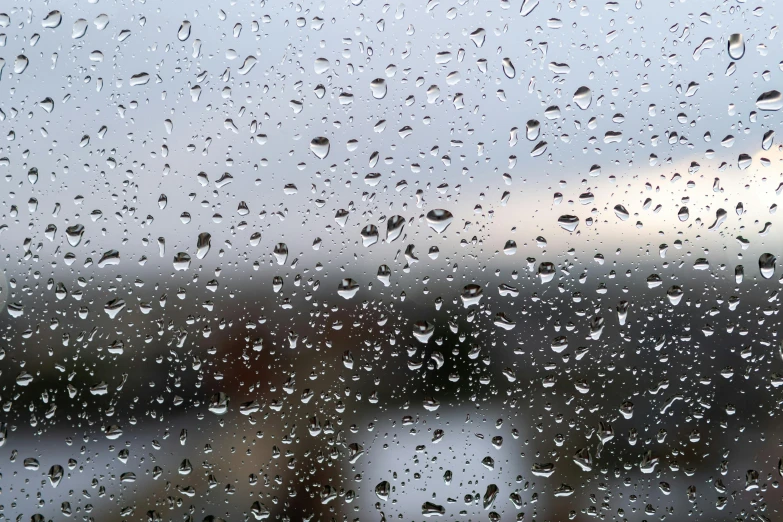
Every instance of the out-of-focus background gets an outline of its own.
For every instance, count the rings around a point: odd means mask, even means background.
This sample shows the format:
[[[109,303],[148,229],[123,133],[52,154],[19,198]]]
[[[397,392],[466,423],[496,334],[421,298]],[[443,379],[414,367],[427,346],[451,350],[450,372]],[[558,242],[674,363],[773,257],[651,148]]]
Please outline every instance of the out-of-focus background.
[[[9,1],[0,7],[0,216],[0,302],[0,520],[418,520],[431,517],[461,520],[780,520],[782,357],[780,310],[782,238],[777,207],[783,199],[780,138],[783,80],[777,2],[567,2],[455,0],[405,4],[368,1],[316,2]]]

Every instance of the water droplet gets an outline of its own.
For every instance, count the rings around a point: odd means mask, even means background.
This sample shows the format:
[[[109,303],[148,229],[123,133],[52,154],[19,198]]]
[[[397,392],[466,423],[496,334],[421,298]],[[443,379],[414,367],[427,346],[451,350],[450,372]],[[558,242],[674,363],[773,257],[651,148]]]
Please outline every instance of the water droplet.
[[[478,306],[483,295],[483,291],[482,287],[476,284],[469,284],[464,287],[460,297],[462,301],[464,309],[474,305]]]
[[[326,158],[329,153],[330,149],[330,144],[329,140],[325,137],[317,137],[312,139],[310,143],[310,148],[314,155],[320,159]]]
[[[574,94],[573,99],[574,103],[581,109],[584,110],[588,109],[591,104],[592,100],[592,92],[589,88],[585,86],[580,86]]]
[[[529,141],[534,141],[539,138],[540,130],[540,121],[532,119],[527,121],[526,126],[526,136]]]
[[[39,102],[39,106],[45,111],[48,113],[52,112],[54,108],[54,101],[49,97],[46,98]]]
[[[28,58],[24,55],[21,54],[16,57],[13,67],[13,72],[16,74],[21,74],[25,71],[29,64]]]
[[[739,60],[744,56],[745,50],[745,45],[744,40],[742,34],[738,33],[733,33],[735,34],[731,34],[728,40],[728,53],[732,60]]]
[[[773,254],[767,253],[763,253],[759,258],[759,268],[761,275],[764,279],[771,279],[774,275],[776,267],[776,258]]]
[[[182,460],[178,468],[178,474],[182,476],[187,476],[193,471],[193,467],[188,458]]]
[[[130,77],[129,84],[131,86],[140,86],[148,84],[150,80],[150,77],[148,73],[143,72],[134,75]]]
[[[375,78],[370,84],[371,91],[373,98],[378,99],[382,99],[386,96],[387,92],[387,88],[386,81],[381,78]]]
[[[254,68],[258,61],[256,57],[249,54],[245,59],[243,63],[238,70],[239,75],[246,75]]]
[[[8,312],[11,317],[16,318],[21,317],[24,313],[24,307],[22,303],[16,302],[11,302],[13,303],[8,303],[6,308]]]
[[[27,387],[33,380],[33,376],[26,371],[22,371],[16,378],[16,385]]]
[[[346,299],[350,299],[356,295],[360,288],[358,283],[352,279],[348,278],[344,278],[341,282],[338,287],[337,294]]]
[[[97,29],[100,31],[104,30],[108,26],[110,19],[108,15],[104,13],[98,15],[93,22]]]
[[[106,266],[115,266],[120,264],[120,253],[114,249],[110,249],[102,254],[102,255],[98,262],[98,267],[102,268]]]
[[[66,228],[66,236],[69,244],[73,247],[75,247],[79,245],[82,239],[85,230],[83,226],[79,224],[75,224]]]
[[[723,209],[721,208],[716,211],[716,217],[714,222],[709,228],[709,230],[717,230],[726,220],[729,214]]]
[[[221,415],[225,414],[228,410],[228,403],[230,402],[230,398],[223,391],[214,393],[211,397],[208,407],[209,411],[217,415]]]
[[[513,64],[509,58],[502,58],[502,65],[503,71],[507,78],[512,79],[516,76],[516,72]]]
[[[670,303],[674,306],[678,305],[681,300],[683,296],[683,291],[681,287],[677,285],[672,285],[667,291],[667,297]]]
[[[275,256],[277,264],[281,265],[285,264],[289,253],[287,245],[284,243],[278,243],[275,247],[273,251],[273,255]]]
[[[181,41],[186,41],[189,37],[191,33],[191,23],[186,20],[181,23],[177,34],[177,38]]]
[[[762,141],[762,150],[769,150],[773,143],[775,134],[775,130],[768,130],[764,135]]]
[[[555,267],[553,263],[549,262],[542,262],[539,266],[537,272],[540,279],[541,283],[546,283],[551,282],[554,277],[556,273]]]
[[[110,319],[114,319],[118,316],[120,312],[126,308],[126,303],[123,299],[119,298],[115,298],[107,302],[104,306],[104,312],[108,315]]]
[[[86,33],[88,28],[88,24],[87,20],[83,19],[77,19],[74,23],[72,29],[72,36],[71,34],[72,39],[78,39],[83,37]]]
[[[529,15],[539,4],[539,0],[523,0],[520,10],[520,15],[524,17]]]
[[[413,335],[420,343],[424,344],[428,343],[434,332],[434,325],[425,320],[421,321],[418,321],[414,324],[413,329]]]
[[[361,231],[362,242],[364,247],[369,247],[373,245],[378,242],[379,238],[379,233],[378,228],[374,225],[371,224],[364,227]]]
[[[426,220],[429,227],[439,234],[443,233],[453,221],[453,214],[447,210],[441,209],[433,209],[428,212],[426,216]]]
[[[174,269],[178,271],[182,271],[187,270],[190,266],[191,261],[191,257],[188,253],[184,252],[180,252],[175,255],[173,262]]]
[[[499,489],[497,485],[493,484],[489,484],[486,488],[482,501],[483,507],[486,510],[490,508],[495,502],[499,493]]]
[[[62,466],[54,464],[50,468],[48,474],[49,481],[53,488],[57,487],[61,481],[64,475],[64,470]]]
[[[422,506],[422,514],[424,517],[441,516],[445,515],[446,510],[443,506],[433,503],[427,500]]]
[[[196,255],[198,259],[204,259],[209,252],[211,247],[211,233],[203,232],[198,235],[197,241],[197,250]]]
[[[61,12],[57,10],[53,10],[46,15],[42,20],[42,26],[45,28],[49,28],[53,29],[58,27],[62,21],[62,16]]]
[[[759,96],[756,102],[756,106],[759,110],[768,111],[776,111],[783,107],[783,96],[778,90],[770,90]]]
[[[375,489],[375,493],[378,498],[383,501],[387,501],[391,492],[391,484],[387,481],[382,481],[376,485]]]
[[[558,223],[560,227],[569,232],[574,232],[577,228],[579,224],[580,220],[577,216],[569,215],[563,215],[558,219]]]
[[[481,48],[484,44],[486,37],[486,31],[482,28],[478,28],[469,35],[471,40],[477,48]]]
[[[388,287],[390,284],[391,270],[389,266],[384,264],[379,266],[376,277],[383,285]]]
[[[330,66],[330,61],[325,58],[320,57],[315,60],[314,65],[314,70],[316,74],[322,74],[329,70]]]
[[[390,243],[397,239],[402,233],[404,226],[406,222],[402,216],[396,215],[389,218],[387,222],[386,242]]]

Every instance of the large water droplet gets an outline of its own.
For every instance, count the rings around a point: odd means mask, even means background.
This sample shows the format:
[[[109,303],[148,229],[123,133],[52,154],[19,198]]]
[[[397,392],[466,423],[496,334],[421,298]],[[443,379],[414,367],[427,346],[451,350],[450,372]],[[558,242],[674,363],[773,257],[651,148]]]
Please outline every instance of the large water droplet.
[[[349,299],[355,296],[359,289],[360,288],[358,283],[352,279],[348,278],[344,278],[338,286],[337,294],[345,299]]]
[[[86,33],[88,28],[88,24],[87,20],[83,19],[79,19],[74,22],[72,29],[72,36],[71,34],[72,39],[78,39],[83,37]]]
[[[57,28],[61,24],[62,20],[62,16],[61,12],[57,10],[53,10],[46,15],[42,20],[42,26],[45,28]]]
[[[386,81],[381,78],[375,78],[370,84],[371,91],[373,98],[378,99],[382,99],[386,96],[387,92],[387,88]]]
[[[675,306],[678,305],[681,300],[683,295],[683,291],[681,287],[677,285],[672,285],[667,291],[667,297],[670,303]]]
[[[16,57],[13,67],[14,74],[20,74],[24,72],[28,66],[29,62],[28,58],[24,55],[21,54]]]
[[[258,61],[256,57],[251,55],[248,55],[241,66],[238,70],[239,75],[246,75],[254,68]]]
[[[769,253],[765,253],[760,256],[759,261],[759,268],[761,275],[764,279],[771,279],[774,275],[776,267],[776,256]]]
[[[48,474],[49,481],[53,488],[57,487],[61,481],[64,475],[64,470],[62,466],[54,464],[50,468]]]
[[[191,23],[186,20],[181,23],[177,34],[177,38],[181,41],[186,41],[189,37],[191,33]]]
[[[98,262],[98,267],[102,268],[106,266],[114,266],[119,265],[120,261],[120,253],[115,249],[110,249],[102,254],[102,255]]]
[[[371,224],[366,226],[361,230],[362,242],[364,247],[369,247],[373,245],[378,242],[379,238],[379,233],[378,228],[374,225]]]
[[[209,411],[217,415],[221,415],[225,414],[228,410],[228,403],[230,402],[230,398],[223,391],[213,394],[210,400],[209,407],[208,406]]]
[[[375,493],[378,498],[383,501],[387,501],[391,492],[391,484],[387,481],[382,481],[376,485],[375,489]]]
[[[730,57],[734,60],[739,60],[744,56],[745,50],[745,45],[743,37],[741,33],[735,33],[730,36],[728,42],[728,53]]]
[[[482,47],[485,41],[486,35],[486,31],[482,28],[478,28],[470,34],[470,38],[474,45],[478,48]]]
[[[186,270],[190,267],[191,257],[190,255],[184,252],[180,252],[175,255],[173,262],[174,269],[178,271],[182,271]]]
[[[286,261],[289,253],[287,245],[284,243],[278,243],[273,250],[273,254],[275,257],[278,265],[283,265]]]
[[[401,235],[406,221],[402,216],[396,215],[389,218],[387,222],[387,227],[386,242],[390,243],[397,239]]]
[[[539,4],[539,0],[523,0],[520,10],[520,14],[524,17],[529,15]]]
[[[440,505],[433,503],[427,500],[422,506],[422,514],[424,517],[441,516],[445,515],[446,511],[444,507]]]
[[[314,70],[316,74],[322,74],[329,70],[330,66],[330,61],[325,58],[320,57],[315,60],[314,65]]]
[[[547,283],[551,281],[554,277],[556,272],[554,264],[550,262],[543,262],[539,265],[537,273],[542,283]]]
[[[464,287],[460,297],[462,301],[464,308],[468,308],[474,305],[479,305],[480,300],[483,296],[483,290],[481,286],[476,284],[469,284]]]
[[[534,141],[539,138],[540,130],[540,121],[532,119],[527,121],[526,126],[526,136],[529,141]]]
[[[570,232],[574,232],[577,228],[579,224],[580,220],[577,216],[569,215],[563,215],[558,219],[558,223],[561,228]]]
[[[768,111],[776,111],[783,107],[783,97],[779,91],[775,90],[771,90],[762,94],[756,101],[756,106],[759,110]]]
[[[431,228],[437,233],[443,233],[453,221],[453,217],[452,213],[444,209],[433,209],[428,212],[426,216],[427,224]]]
[[[324,159],[329,153],[330,149],[330,143],[327,137],[317,137],[312,139],[310,144],[310,148],[314,155],[320,159]]]
[[[429,341],[432,336],[434,332],[434,325],[425,320],[415,322],[413,329],[413,334],[416,339],[421,343],[425,344]]]
[[[489,484],[486,488],[485,492],[482,499],[482,503],[485,510],[490,508],[494,503],[499,493],[499,489],[497,485],[493,484]]]
[[[66,236],[69,244],[73,247],[78,246],[82,239],[85,230],[83,226],[78,224],[67,227],[66,230]]]
[[[130,76],[129,84],[131,86],[140,86],[145,85],[149,83],[150,77],[148,73],[144,72]]]
[[[630,216],[629,212],[626,209],[623,205],[619,204],[614,207],[614,209],[615,215],[620,219],[624,221],[628,219]]]
[[[209,252],[211,245],[211,236],[208,232],[203,232],[198,235],[197,241],[197,250],[196,254],[198,259],[204,259]]]
[[[592,99],[592,92],[589,88],[585,86],[581,86],[575,91],[573,98],[574,103],[581,109],[584,110],[588,109],[591,103]]]

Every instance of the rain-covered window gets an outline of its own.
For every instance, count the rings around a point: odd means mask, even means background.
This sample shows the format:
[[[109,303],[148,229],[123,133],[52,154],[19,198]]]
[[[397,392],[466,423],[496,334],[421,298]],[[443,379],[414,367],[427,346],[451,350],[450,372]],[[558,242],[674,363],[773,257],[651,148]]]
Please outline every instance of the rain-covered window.
[[[0,15],[0,520],[362,522],[439,520],[502,522],[727,520],[769,522],[783,521],[783,328],[781,324],[783,157],[779,136],[783,115],[783,7],[773,0],[667,1],[424,0],[404,3],[369,0],[310,1],[2,0]]]

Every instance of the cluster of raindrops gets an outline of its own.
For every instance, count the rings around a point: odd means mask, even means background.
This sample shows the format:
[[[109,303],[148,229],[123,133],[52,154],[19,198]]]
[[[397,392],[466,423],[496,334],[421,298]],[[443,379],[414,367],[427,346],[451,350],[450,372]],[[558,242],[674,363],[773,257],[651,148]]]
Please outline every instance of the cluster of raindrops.
[[[783,243],[777,212],[783,193],[783,148],[776,133],[783,116],[783,64],[775,2],[741,1],[717,4],[622,2],[475,1],[250,3],[84,2],[37,7],[11,0],[0,8],[0,179],[6,183],[0,203],[0,406],[0,520],[55,520],[385,520],[442,517],[458,520],[777,520],[781,518],[783,349],[780,309]]]

